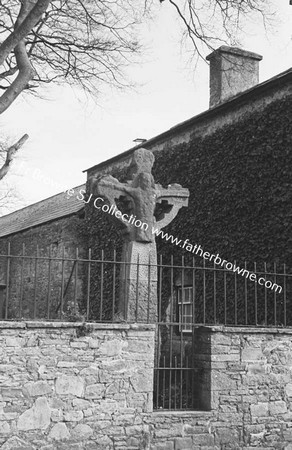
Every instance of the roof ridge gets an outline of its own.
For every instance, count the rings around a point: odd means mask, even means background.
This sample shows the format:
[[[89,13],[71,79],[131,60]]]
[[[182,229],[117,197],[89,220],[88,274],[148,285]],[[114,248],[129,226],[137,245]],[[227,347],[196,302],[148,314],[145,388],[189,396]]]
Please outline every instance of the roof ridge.
[[[0,216],[0,222],[2,218],[10,216],[26,209],[42,203],[47,201],[53,198],[61,195],[71,189],[77,189],[86,186],[86,182],[82,184],[81,185],[70,188],[46,198],[30,204],[10,213]]]
[[[66,191],[62,192],[18,210],[4,216],[0,217],[0,238],[24,231],[40,225],[78,213],[84,208],[84,202],[80,201],[80,199],[75,196],[66,197]],[[71,188],[75,190],[80,190],[87,185],[84,184]]]
[[[139,144],[98,163],[84,170],[83,173],[87,173],[95,169],[103,168],[113,163],[128,157],[136,150],[143,147],[147,148],[147,146],[159,141],[165,137],[185,127],[189,126],[195,122],[203,119],[207,116],[223,111],[221,110],[238,101],[243,101],[256,91],[254,90],[261,90],[266,89],[269,84],[272,84],[283,78],[292,74],[292,66],[284,71],[270,78],[259,83],[254,86],[231,97],[222,102],[195,115],[174,125],[166,130],[148,139],[144,142]]]

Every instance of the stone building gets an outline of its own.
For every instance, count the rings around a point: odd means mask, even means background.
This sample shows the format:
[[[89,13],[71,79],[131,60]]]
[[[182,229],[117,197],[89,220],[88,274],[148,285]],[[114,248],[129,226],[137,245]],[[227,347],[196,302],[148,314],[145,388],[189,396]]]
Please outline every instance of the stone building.
[[[167,231],[182,239],[189,238],[190,242],[199,244],[206,250],[220,253],[228,260],[265,262],[291,262],[291,230],[291,131],[292,69],[288,70],[258,85],[259,55],[241,50],[222,47],[210,55],[210,109],[140,144],[155,153],[154,179],[164,185],[175,182],[180,183],[191,190],[189,207],[181,212],[179,217],[172,223]],[[129,162],[131,154],[138,146],[86,170],[89,176],[106,173],[120,174]],[[158,245],[163,253],[167,252],[165,243],[158,239]]]
[[[10,261],[9,270],[10,275],[14,280],[13,287],[10,291],[10,305],[18,306],[21,293],[21,286],[25,281],[27,302],[23,307],[22,315],[32,317],[33,303],[43,304],[42,297],[47,298],[47,277],[49,261],[49,257],[71,259],[76,257],[76,249],[79,248],[79,256],[84,256],[87,248],[81,224],[84,220],[84,209],[82,203],[75,197],[71,198],[61,193],[15,212],[1,217],[0,246],[0,255],[10,254],[21,258],[14,258]],[[0,256],[0,319],[4,317],[4,296],[7,284],[7,256]],[[62,261],[55,261],[51,268],[52,280],[55,285],[54,290],[60,286],[60,274],[62,270]],[[74,265],[68,260],[63,267],[65,283],[69,279]],[[30,257],[36,254],[40,259],[36,268],[33,262],[24,256]],[[78,299],[81,295],[81,270],[78,276]],[[37,270],[38,288],[37,295],[34,299],[35,275]],[[45,307],[42,305],[36,315],[43,316]],[[19,317],[14,308],[10,312],[10,316]],[[53,306],[57,309],[58,303],[54,305],[54,292],[51,292]],[[79,186],[75,189],[80,190],[86,186]],[[68,296],[73,288],[69,285]]]
[[[156,158],[153,174],[156,182],[165,185],[179,183],[190,190],[189,207],[182,210],[165,232],[197,246],[195,253],[157,237],[158,252],[169,267],[164,271],[171,275],[160,289],[160,297],[159,334],[154,324],[108,323],[88,323],[29,321],[25,318],[54,318],[62,306],[56,292],[62,292],[61,302],[74,297],[81,309],[90,286],[94,302],[100,302],[110,283],[111,270],[106,269],[102,278],[94,271],[93,285],[84,284],[89,272],[74,264],[77,246],[81,260],[91,248],[91,258],[104,266],[115,248],[120,257],[122,229],[93,207],[89,191],[81,202],[84,185],[0,218],[0,312],[8,306],[4,301],[9,275],[14,278],[12,298],[20,302],[11,318],[23,320],[0,322],[0,339],[4,361],[1,367],[0,404],[0,449],[67,450],[180,450],[267,449],[291,450],[292,372],[291,329],[284,326],[292,324],[292,284],[285,284],[281,297],[253,283],[247,287],[234,276],[225,282],[201,257],[205,251],[274,277],[278,283],[286,282],[285,271],[291,271],[291,218],[292,69],[258,85],[259,55],[234,48],[222,47],[210,55],[210,109],[135,147],[87,170],[88,177],[110,174],[122,181],[126,181],[133,151],[141,147],[151,150]],[[36,267],[21,264],[37,248],[47,267]],[[48,269],[52,283],[47,291],[40,289],[38,298],[33,293],[34,279],[44,280]],[[25,302],[21,288],[24,280],[30,290]],[[196,298],[196,312],[189,303],[183,299]],[[188,264],[175,269],[183,255]],[[74,287],[70,283],[72,272],[76,274]],[[176,304],[168,308],[174,292]],[[182,323],[177,319],[182,316],[191,320]],[[14,260],[7,257],[8,253],[19,257]],[[52,267],[52,259],[60,265]],[[66,295],[63,284],[69,287]]]
[[[110,173],[124,178],[134,150],[141,147],[151,150],[155,156],[154,179],[164,185],[176,182],[187,185],[191,191],[190,204],[170,226],[169,230],[172,234],[199,244],[205,249],[218,252],[229,260],[267,262],[286,262],[291,261],[291,228],[291,174],[290,170],[291,146],[291,86],[292,68],[258,85],[258,73],[261,56],[250,52],[223,46],[207,57],[210,63],[210,109],[114,157],[87,170],[87,176]],[[46,230],[43,234],[46,245],[64,240],[69,243],[77,210],[70,210],[73,201],[82,212],[81,205],[72,198],[66,201],[66,194],[61,194],[0,218],[0,235],[1,251],[6,241],[24,240],[26,235],[33,237]],[[50,215],[52,202],[64,202],[58,213]],[[47,213],[35,221],[33,217],[37,208],[49,209]],[[98,225],[89,230],[87,238],[90,246],[91,238],[98,229]],[[50,231],[55,227],[63,227],[63,232],[54,237]],[[167,245],[159,240],[158,247],[164,252]],[[25,215],[30,216],[30,221],[23,222]],[[79,238],[74,239],[75,244],[80,242]]]
[[[59,194],[24,208],[20,210],[1,217],[1,227],[0,232],[1,244],[1,253],[7,252],[7,248],[4,244],[11,243],[11,251],[21,252],[23,243],[29,252],[36,249],[37,244],[41,249],[45,249],[49,244],[56,246],[63,244],[68,250],[82,244],[78,232],[80,224],[84,217],[82,203],[75,197],[70,197],[63,193]],[[74,188],[78,190],[85,188],[85,184]]]
[[[254,53],[223,46],[207,57],[210,63],[210,108],[206,111],[86,171],[88,177],[105,174],[111,174],[125,181],[133,152],[141,146],[152,151],[156,159],[153,172],[155,181],[165,186],[172,183],[180,183],[190,190],[189,207],[182,210],[174,221],[166,228],[166,232],[182,240],[188,239],[192,245],[197,245],[198,251],[191,253],[157,237],[158,252],[163,256],[163,261],[169,262],[172,254],[178,261],[183,254],[187,260],[195,256],[198,265],[203,264],[202,257],[203,251],[218,255],[227,261],[235,261],[240,265],[254,271],[271,272],[280,272],[291,269],[292,260],[291,231],[292,204],[291,199],[291,152],[292,106],[291,69],[259,84],[259,65],[262,57]],[[92,258],[99,258],[102,251],[111,259],[114,246],[121,255],[120,226],[112,223],[107,215],[96,211],[91,202],[83,205],[76,198],[82,186],[69,195],[64,193],[6,216],[0,218],[0,249],[4,254],[9,240],[12,251],[22,252],[20,246],[28,240],[28,247],[38,240],[39,246],[56,248],[64,243],[67,248],[79,246],[85,253],[92,248]],[[40,211],[47,209],[48,213],[40,215],[38,220],[34,219],[36,208]],[[62,205],[54,215],[53,201],[59,201]],[[191,289],[186,281],[186,296]],[[179,275],[176,281],[176,289],[179,289]],[[281,277],[276,281],[281,284]]]

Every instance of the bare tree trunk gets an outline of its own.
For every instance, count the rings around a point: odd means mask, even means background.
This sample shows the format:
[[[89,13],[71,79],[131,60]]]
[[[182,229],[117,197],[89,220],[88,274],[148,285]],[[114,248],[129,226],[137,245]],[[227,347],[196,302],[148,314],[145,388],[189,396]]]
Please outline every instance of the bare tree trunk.
[[[38,0],[33,2],[31,1],[26,1],[22,3],[21,9],[22,10],[27,8],[28,3],[30,4],[30,9],[18,24],[14,31],[6,38],[0,46],[0,65],[2,65],[7,57],[20,41],[25,38],[38,22],[43,14],[47,9],[49,5],[51,0]],[[22,14],[21,10],[20,12]]]
[[[15,154],[26,141],[29,137],[26,133],[22,138],[13,145],[7,150],[6,159],[3,165],[0,169],[0,180],[4,178],[4,177],[8,172],[11,163],[15,155]]]
[[[19,15],[15,25],[15,29],[0,46],[0,65],[3,64],[6,58],[13,49],[15,55],[18,71],[18,75],[0,98],[0,114],[2,114],[14,101],[28,85],[33,76],[34,72],[33,68],[30,63],[29,58],[27,54],[24,37],[28,34],[41,18],[42,15],[46,10],[51,0],[24,0],[21,5]]]

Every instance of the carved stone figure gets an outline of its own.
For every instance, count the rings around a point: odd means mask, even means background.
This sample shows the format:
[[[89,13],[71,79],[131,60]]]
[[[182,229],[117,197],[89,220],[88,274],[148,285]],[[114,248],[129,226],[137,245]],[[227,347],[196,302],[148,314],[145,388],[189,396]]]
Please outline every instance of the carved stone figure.
[[[157,257],[154,230],[159,230],[169,224],[176,216],[180,208],[188,205],[189,191],[178,184],[169,185],[167,189],[155,183],[151,172],[154,162],[154,156],[152,152],[143,148],[135,151],[129,169],[129,179],[125,184],[110,175],[99,177],[94,177],[89,180],[89,191],[95,195],[103,197],[110,205],[114,205],[114,210],[121,212],[115,214],[116,219],[123,223],[125,230],[125,235],[123,251],[123,258],[124,266],[120,276],[121,284],[119,308],[119,313],[125,320],[134,321],[155,321],[157,317]]]

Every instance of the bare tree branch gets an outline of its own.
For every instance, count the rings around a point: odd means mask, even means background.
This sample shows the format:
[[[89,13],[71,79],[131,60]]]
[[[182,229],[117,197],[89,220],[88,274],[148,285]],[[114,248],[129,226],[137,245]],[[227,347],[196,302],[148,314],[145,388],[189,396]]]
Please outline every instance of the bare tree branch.
[[[0,63],[4,63],[5,68],[0,75],[0,79],[7,81],[2,85],[2,89],[11,91],[3,94],[0,100],[0,114],[6,110],[19,94],[30,86],[30,80],[34,85],[53,81],[77,84],[90,93],[97,93],[103,84],[115,85],[120,88],[128,85],[123,76],[123,69],[129,62],[129,57],[139,51],[139,45],[135,37],[135,29],[139,24],[145,12],[143,8],[139,11],[140,6],[138,1],[134,6],[129,0],[116,0],[112,2],[105,0],[22,0],[22,5],[19,11],[17,0],[1,0],[0,5],[0,14],[4,31],[10,34],[0,46]],[[23,38],[24,24],[31,23],[31,28]],[[19,75],[14,79],[17,70]]]
[[[4,178],[4,177],[8,172],[10,166],[17,151],[21,148],[28,138],[29,137],[26,133],[22,138],[18,140],[15,144],[9,147],[6,151],[6,158],[4,163],[0,169],[0,180]]]
[[[0,0],[0,32],[2,43],[0,43],[0,114],[6,111],[19,95],[24,92],[36,93],[40,84],[55,83],[65,83],[78,86],[92,94],[98,94],[104,84],[121,88],[131,84],[124,76],[124,69],[140,49],[137,28],[159,0]],[[168,0],[183,25],[184,34],[191,40],[196,55],[203,56],[203,50],[215,48],[216,43],[234,43],[237,32],[241,25],[241,19],[252,13],[259,14],[264,18],[268,0]],[[9,161],[1,168],[2,174],[1,179],[8,172]]]
[[[0,46],[0,64],[5,65],[0,77],[5,82],[1,87],[10,91],[8,95],[3,94],[0,106],[0,113],[6,110],[23,89],[28,91],[30,79],[34,86],[48,82],[76,84],[91,93],[97,94],[103,84],[108,84],[123,87],[130,83],[123,78],[123,70],[140,47],[136,37],[136,29],[145,17],[146,12],[153,8],[154,0],[115,0],[111,1],[103,0],[22,0],[19,10],[19,0],[0,0],[0,32],[8,35]],[[269,1],[261,0],[168,0],[182,22],[185,33],[191,40],[195,52],[202,57],[204,48],[213,49],[216,44],[233,40],[240,25],[241,18],[251,13],[263,14]],[[14,78],[17,70],[18,76]]]
[[[23,5],[30,3],[30,11],[24,19],[14,31],[10,33],[8,37],[4,40],[0,46],[0,65],[2,65],[10,53],[18,44],[21,41],[27,36],[39,21],[43,13],[47,10],[50,0],[37,0],[33,6],[33,1],[27,0],[27,2],[23,1],[21,8],[23,8]]]
[[[238,33],[241,28],[241,22],[250,15],[259,16],[265,27],[267,20],[273,16],[269,12],[270,0],[187,0],[181,1],[173,0],[166,0],[171,4],[175,9],[177,14],[181,21],[186,34],[190,39],[193,45],[195,52],[202,57],[201,50],[206,48],[213,50],[215,46],[222,43],[232,44],[236,43]],[[159,0],[162,4],[165,0]]]
[[[28,86],[29,81],[32,79],[34,71],[30,63],[26,50],[25,44],[23,40],[15,47],[14,52],[19,73],[15,80],[12,83],[6,90],[4,94],[0,98],[0,114],[4,112],[13,102]]]
[[[14,187],[9,187],[5,185],[1,184],[0,193],[0,216],[7,214],[16,208],[23,207],[25,202],[24,201],[24,200]]]
[[[23,35],[23,31],[19,32],[22,28],[23,23],[27,23],[26,27],[30,26],[30,30],[40,19],[45,3],[46,2],[39,0],[35,6],[33,0],[24,0],[21,5],[19,14],[15,24],[15,30],[10,34],[11,42],[17,43],[14,48],[14,52],[18,74],[15,79],[0,98],[0,114],[4,112],[13,102],[27,87],[30,80],[32,79],[34,71],[29,59],[26,49],[25,40],[19,37]],[[5,42],[0,46],[0,65],[1,63],[1,58],[5,53],[5,48],[9,48],[9,44],[7,47],[7,38],[5,47]],[[4,44],[4,49],[1,50]],[[47,0],[47,7],[49,3]]]

